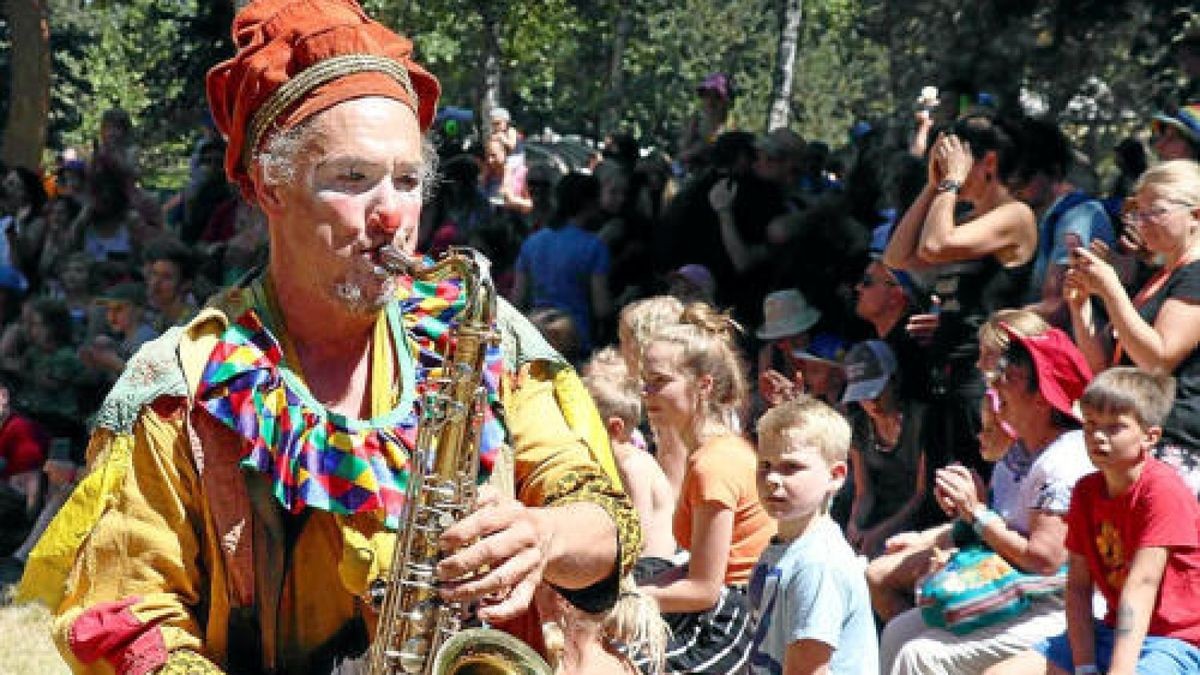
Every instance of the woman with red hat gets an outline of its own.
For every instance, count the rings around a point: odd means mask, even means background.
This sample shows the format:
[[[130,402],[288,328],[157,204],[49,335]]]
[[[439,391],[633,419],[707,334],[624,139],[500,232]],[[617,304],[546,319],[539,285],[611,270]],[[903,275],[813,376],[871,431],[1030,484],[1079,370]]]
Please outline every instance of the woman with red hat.
[[[271,258],[261,275],[221,294],[186,327],[173,329],[138,353],[101,411],[89,450],[98,479],[90,505],[65,506],[82,541],[61,530],[49,538],[57,548],[32,555],[26,582],[58,609],[54,629],[61,650],[75,672],[191,673],[338,672],[363,656],[377,616],[367,592],[372,582],[388,579],[419,420],[418,396],[441,368],[447,340],[470,291],[464,280],[418,281],[389,270],[387,246],[412,256],[432,155],[421,135],[431,126],[440,86],[412,57],[412,44],[369,18],[353,0],[256,0],[233,21],[237,55],[210,71],[207,84],[215,121],[228,140],[225,171],[267,216]],[[442,598],[477,606],[480,619],[502,624],[526,617],[536,585],[548,583],[591,612],[611,605],[640,548],[637,518],[618,484],[610,450],[583,427],[600,421],[572,371],[507,304],[500,306],[498,326],[505,347],[486,352],[479,464],[520,500],[490,486],[481,487],[474,511],[441,532],[435,576]],[[54,597],[63,580],[54,565],[73,565],[62,598]],[[73,543],[78,549],[73,561],[52,558]]]

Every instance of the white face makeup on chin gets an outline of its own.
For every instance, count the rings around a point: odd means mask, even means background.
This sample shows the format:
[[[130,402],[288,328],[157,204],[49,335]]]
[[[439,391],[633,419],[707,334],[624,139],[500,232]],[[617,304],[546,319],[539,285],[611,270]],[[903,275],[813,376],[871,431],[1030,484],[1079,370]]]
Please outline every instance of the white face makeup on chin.
[[[272,265],[285,273],[274,275],[278,284],[290,284],[295,291],[320,294],[353,314],[375,313],[395,295],[396,276],[383,268],[380,253],[383,246],[393,246],[410,256],[415,249],[422,203],[423,165],[422,139],[415,114],[407,105],[391,99],[375,97],[346,101],[316,115],[309,123],[296,160],[296,180],[265,189],[269,196],[261,200],[271,222]]]

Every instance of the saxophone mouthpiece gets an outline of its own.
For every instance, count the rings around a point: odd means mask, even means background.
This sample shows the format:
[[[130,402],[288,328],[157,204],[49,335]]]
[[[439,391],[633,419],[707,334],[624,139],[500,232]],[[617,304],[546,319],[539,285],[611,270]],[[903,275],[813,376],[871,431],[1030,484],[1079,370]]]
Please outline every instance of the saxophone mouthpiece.
[[[380,248],[379,253],[379,264],[388,272],[396,275],[413,273],[417,268],[416,260],[407,256],[394,246],[389,244]]]

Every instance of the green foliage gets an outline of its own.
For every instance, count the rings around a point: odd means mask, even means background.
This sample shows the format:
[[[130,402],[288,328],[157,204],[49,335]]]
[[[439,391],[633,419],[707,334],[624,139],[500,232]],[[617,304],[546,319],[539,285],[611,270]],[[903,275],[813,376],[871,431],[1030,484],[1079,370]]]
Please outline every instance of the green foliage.
[[[1002,108],[1016,109],[1022,99],[1043,103],[1047,113],[1068,125],[1087,151],[1101,155],[1116,137],[1138,127],[1181,83],[1169,46],[1184,22],[1178,4],[1163,0],[979,0],[805,0],[792,98],[792,127],[805,136],[840,144],[854,120],[890,118],[907,125],[912,101],[922,85],[958,82],[996,94]],[[418,59],[442,79],[443,103],[478,109],[483,85],[485,11],[499,26],[502,101],[525,131],[535,134],[544,128],[596,138],[619,127],[647,143],[672,149],[678,131],[695,109],[695,85],[712,70],[732,73],[740,91],[732,113],[738,128],[760,132],[769,102],[771,73],[779,35],[778,0],[381,0],[362,0],[369,13],[414,39]],[[54,64],[51,146],[91,148],[103,109],[120,105],[133,115],[149,184],[163,186],[180,182],[192,134],[204,106],[203,73],[228,53],[233,0],[48,0]],[[6,27],[0,24],[0,74],[7,60]],[[619,55],[618,29],[628,26],[628,39]],[[613,80],[614,55],[622,73],[620,88]]]
[[[51,145],[56,148],[75,147],[90,151],[98,134],[100,117],[107,108],[119,107],[129,112],[134,122],[137,142],[142,149],[143,182],[151,187],[176,188],[186,179],[186,164],[191,137],[205,107],[202,76],[205,69],[229,51],[228,26],[229,8],[204,0],[132,0],[100,2],[73,0],[51,0],[49,11],[55,76],[52,93]]]

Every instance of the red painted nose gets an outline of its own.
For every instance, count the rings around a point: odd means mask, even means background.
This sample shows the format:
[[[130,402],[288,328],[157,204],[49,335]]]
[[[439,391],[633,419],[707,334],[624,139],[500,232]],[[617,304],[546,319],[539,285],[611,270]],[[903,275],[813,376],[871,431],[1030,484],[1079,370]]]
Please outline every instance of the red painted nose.
[[[368,219],[368,224],[371,228],[380,230],[390,234],[394,233],[399,229],[401,222],[400,214],[394,211],[374,211]]]

